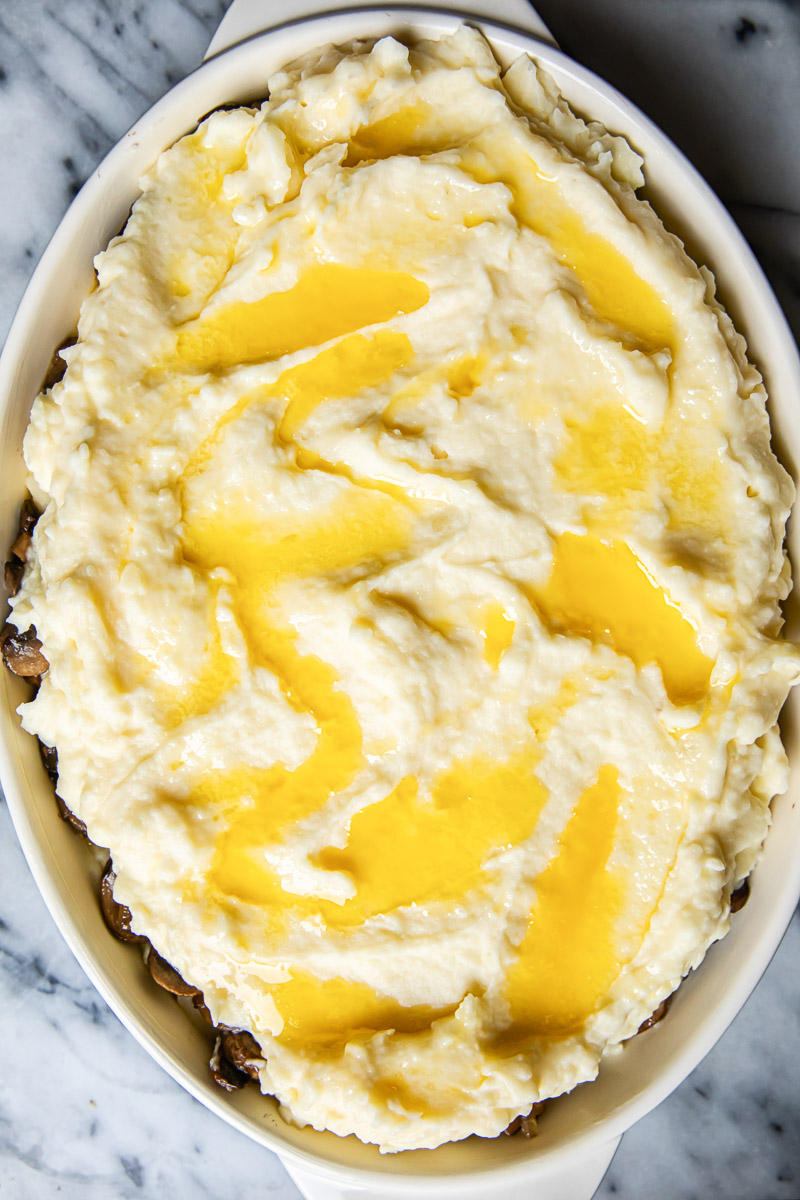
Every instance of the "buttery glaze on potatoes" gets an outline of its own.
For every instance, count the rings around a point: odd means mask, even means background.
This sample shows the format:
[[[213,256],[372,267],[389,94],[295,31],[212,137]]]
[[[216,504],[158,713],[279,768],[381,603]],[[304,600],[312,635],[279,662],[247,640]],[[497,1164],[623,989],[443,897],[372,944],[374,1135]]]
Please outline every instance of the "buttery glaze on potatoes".
[[[727,928],[731,888],[752,868],[786,771],[775,719],[798,670],[798,652],[780,639],[780,603],[790,587],[782,532],[794,489],[771,452],[763,386],[703,273],[637,195],[642,164],[625,142],[572,115],[550,80],[523,57],[502,77],[481,35],[467,28],[410,50],[390,38],[341,50],[329,47],[274,76],[262,109],[218,112],[159,158],[123,233],[97,261],[99,287],[85,302],[65,378],[36,401],[24,446],[35,498],[44,506],[12,617],[20,630],[35,626],[51,667],[22,723],[59,752],[59,794],[114,859],[116,899],[130,907],[134,926],[203,995],[215,1021],[252,1031],[266,1058],[259,1080],[289,1119],[399,1150],[499,1132],[534,1103],[595,1077],[602,1054],[633,1034]]]

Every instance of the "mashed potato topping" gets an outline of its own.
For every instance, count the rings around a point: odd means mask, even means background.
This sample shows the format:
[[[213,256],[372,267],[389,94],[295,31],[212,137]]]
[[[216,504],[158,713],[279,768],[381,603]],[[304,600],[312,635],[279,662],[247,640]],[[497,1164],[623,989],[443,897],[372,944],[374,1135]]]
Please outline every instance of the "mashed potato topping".
[[[781,542],[793,487],[771,453],[763,387],[705,274],[637,197],[641,163],[625,142],[576,117],[527,57],[502,76],[482,36],[468,28],[410,49],[392,39],[319,52],[272,78],[264,106],[217,113],[160,156],[124,231],[97,260],[98,288],[85,302],[64,380],[36,401],[24,447],[35,497],[45,505],[13,622],[36,626],[51,666],[34,701],[21,707],[25,728],[59,749],[59,793],[114,858],[116,895],[163,956],[202,991],[216,1021],[252,1030],[265,1054],[261,1088],[277,1096],[288,1119],[399,1150],[501,1131],[516,1114],[595,1075],[603,1053],[630,1036],[727,927],[730,889],[752,868],[786,771],[775,719],[798,670],[798,653],[778,637],[790,577]]]

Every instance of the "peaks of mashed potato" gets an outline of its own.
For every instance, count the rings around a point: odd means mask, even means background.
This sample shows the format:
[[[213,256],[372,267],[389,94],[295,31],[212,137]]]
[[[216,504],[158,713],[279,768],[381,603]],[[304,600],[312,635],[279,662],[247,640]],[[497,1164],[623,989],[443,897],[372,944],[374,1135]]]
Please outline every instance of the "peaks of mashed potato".
[[[484,39],[469,28],[410,50],[393,39],[319,51],[274,77],[262,108],[216,113],[157,160],[123,234],[97,260],[99,287],[85,302],[64,380],[36,401],[24,446],[35,492],[46,504],[13,620],[36,625],[51,666],[34,701],[21,707],[25,728],[59,749],[59,793],[113,856],[117,896],[161,953],[202,990],[215,1021],[252,1030],[265,1053],[261,1087],[277,1096],[287,1119],[400,1150],[501,1131],[515,1115],[594,1076],[604,1051],[630,1036],[727,927],[728,895],[756,858],[786,766],[774,722],[798,670],[798,653],[778,637],[789,577],[781,539],[794,489],[771,453],[763,388],[708,281],[636,193],[643,164],[624,141],[574,115],[547,76],[523,57],[502,77]]]

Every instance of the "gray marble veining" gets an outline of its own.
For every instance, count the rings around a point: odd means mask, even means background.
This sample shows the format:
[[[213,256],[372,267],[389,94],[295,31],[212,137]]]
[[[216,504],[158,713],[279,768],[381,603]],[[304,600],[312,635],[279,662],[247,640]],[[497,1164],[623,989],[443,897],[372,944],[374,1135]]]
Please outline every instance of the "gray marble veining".
[[[32,882],[4,806],[0,810],[0,1011],[5,1035],[0,1076],[0,1195],[13,1200],[127,1200],[134,1197],[216,1200],[295,1199],[299,1195],[275,1157],[224,1125],[181,1090],[150,1060],[99,998],[61,940]],[[565,50],[618,86],[671,135],[721,195],[757,252],[800,337],[800,8],[797,3],[766,0],[539,0],[538,8]],[[227,2],[214,0],[0,0],[0,338],[4,336],[34,265],[72,196],[103,154],[153,101],[198,63]],[[751,1000],[711,1054],[668,1100],[627,1134],[597,1196],[644,1199],[792,1200],[800,1194],[800,1004],[797,990],[800,920],[797,914],[782,947]]]
[[[142,1050],[98,996],[57,931],[30,877],[4,805],[0,817],[0,1009],[5,1034],[0,1073],[0,1195],[14,1200],[132,1200],[143,1197],[203,1200],[296,1200],[299,1194],[275,1156],[224,1124],[183,1091]]]
[[[200,63],[212,33],[227,8],[226,0],[151,0],[119,3],[111,0],[0,0],[0,134],[5,174],[0,192],[0,260],[3,264],[4,285],[0,299],[0,336],[4,337],[28,277],[67,206],[87,176],[121,136],[152,103]]]

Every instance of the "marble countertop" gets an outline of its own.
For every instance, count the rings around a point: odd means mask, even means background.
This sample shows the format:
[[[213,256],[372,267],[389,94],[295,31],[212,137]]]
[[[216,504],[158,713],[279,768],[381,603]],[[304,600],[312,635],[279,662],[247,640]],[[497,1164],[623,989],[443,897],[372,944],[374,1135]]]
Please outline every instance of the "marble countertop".
[[[59,936],[30,877],[4,804],[0,806],[0,1005],[4,1035],[0,1099],[0,1195],[13,1200],[127,1200],[134,1197],[218,1200],[300,1196],[276,1158],[209,1114],[151,1061],[97,995]],[[800,331],[800,9],[794,0],[539,0],[538,9],[564,49],[632,97],[688,154],[731,210],[769,274],[797,335]],[[150,104],[200,61],[226,0],[0,0],[0,340],[4,336],[34,265],[72,197],[105,152]],[[800,1007],[797,1000],[800,918],[797,914],[775,959],[746,1007],[709,1056],[671,1097],[627,1134],[596,1196],[688,1200],[699,1195],[737,1200],[787,1200],[800,1195],[800,1089]]]

